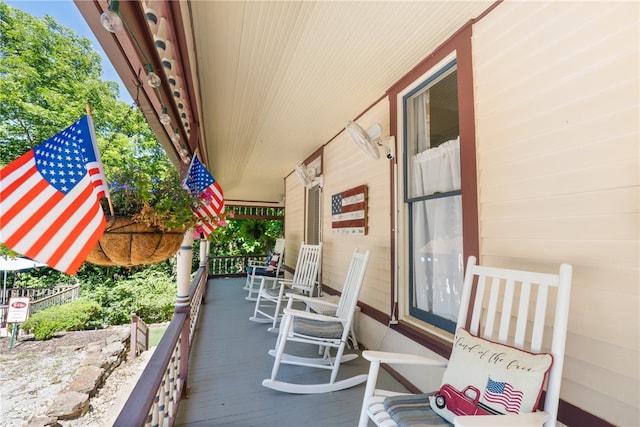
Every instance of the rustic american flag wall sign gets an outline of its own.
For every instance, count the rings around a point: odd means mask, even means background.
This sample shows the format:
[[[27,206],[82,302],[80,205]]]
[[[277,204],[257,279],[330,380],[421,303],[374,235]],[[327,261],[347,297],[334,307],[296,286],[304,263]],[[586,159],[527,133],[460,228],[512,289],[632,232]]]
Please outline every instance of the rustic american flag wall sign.
[[[351,235],[367,235],[367,185],[362,185],[339,193],[332,195],[332,230],[334,234]]]

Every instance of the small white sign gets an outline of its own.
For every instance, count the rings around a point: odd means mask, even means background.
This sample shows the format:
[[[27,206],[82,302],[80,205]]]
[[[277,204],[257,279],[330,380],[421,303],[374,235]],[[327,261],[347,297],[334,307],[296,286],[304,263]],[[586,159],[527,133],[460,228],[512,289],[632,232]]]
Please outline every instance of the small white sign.
[[[29,316],[30,297],[10,297],[8,307],[8,312],[6,322],[9,323],[25,323]]]

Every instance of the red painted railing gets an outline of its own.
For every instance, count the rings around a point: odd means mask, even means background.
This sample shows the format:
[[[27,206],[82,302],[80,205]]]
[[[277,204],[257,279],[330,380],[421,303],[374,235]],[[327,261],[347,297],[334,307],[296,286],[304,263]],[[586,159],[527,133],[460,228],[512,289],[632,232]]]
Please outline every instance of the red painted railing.
[[[189,350],[198,318],[200,306],[204,299],[208,275],[208,266],[201,266],[190,285],[190,306],[183,310],[177,309],[162,338],[114,424],[122,427],[147,426],[151,427],[162,426],[170,426],[174,423],[180,401],[186,395]]]

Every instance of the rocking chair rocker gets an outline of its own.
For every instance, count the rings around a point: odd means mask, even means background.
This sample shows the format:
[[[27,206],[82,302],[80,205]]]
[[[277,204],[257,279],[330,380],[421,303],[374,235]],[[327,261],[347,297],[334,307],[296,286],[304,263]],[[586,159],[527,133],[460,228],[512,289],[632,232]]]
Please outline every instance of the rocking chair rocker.
[[[341,296],[337,305],[335,315],[325,315],[291,308],[294,301],[313,302],[314,298],[290,293],[287,308],[285,308],[275,349],[268,352],[275,357],[271,378],[263,380],[262,384],[266,387],[283,392],[301,394],[327,393],[344,389],[366,382],[367,375],[363,374],[337,381],[336,380],[340,364],[357,358],[358,354],[343,354],[350,333],[355,314],[357,301],[363,282],[370,254],[369,250],[363,254],[355,250],[352,257]],[[280,364],[288,364],[323,369],[331,371],[329,382],[316,384],[295,384],[276,380]],[[319,346],[321,357],[302,357],[284,353],[285,347],[288,341],[311,344]],[[335,357],[331,356],[331,349],[336,349]]]

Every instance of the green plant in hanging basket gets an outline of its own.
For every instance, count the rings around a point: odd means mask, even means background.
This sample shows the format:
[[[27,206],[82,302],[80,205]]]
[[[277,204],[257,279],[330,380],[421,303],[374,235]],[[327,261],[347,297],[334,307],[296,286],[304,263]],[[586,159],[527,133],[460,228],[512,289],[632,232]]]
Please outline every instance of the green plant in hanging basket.
[[[112,205],[113,209],[113,216],[130,218],[137,223],[143,223],[160,231],[172,229],[187,229],[197,224],[197,218],[194,214],[192,208],[193,200],[187,190],[180,186],[180,177],[175,169],[164,170],[162,175],[152,176],[134,165],[124,165],[116,172],[111,174],[109,182],[109,189],[111,196],[111,206],[110,207],[106,198],[102,199],[103,208],[109,217]]]
[[[91,263],[108,266],[110,265],[131,266],[157,263],[175,254],[179,248],[185,232],[196,225],[198,220],[192,209],[193,201],[188,191],[182,187],[178,172],[165,156],[158,156],[155,151],[146,155],[126,156],[120,161],[105,162],[104,166],[109,188],[111,204],[106,197],[100,201],[107,216],[106,231],[87,259]]]

